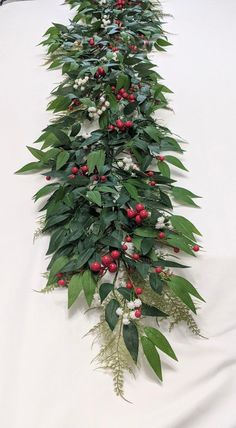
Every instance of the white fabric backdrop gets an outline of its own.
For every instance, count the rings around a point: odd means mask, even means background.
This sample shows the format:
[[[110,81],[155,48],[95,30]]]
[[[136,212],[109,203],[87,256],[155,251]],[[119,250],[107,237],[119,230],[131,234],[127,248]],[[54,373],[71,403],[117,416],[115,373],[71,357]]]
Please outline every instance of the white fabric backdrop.
[[[236,31],[235,22],[236,0],[170,0],[164,4],[165,11],[173,14],[176,19],[170,19],[166,28],[173,33],[171,39],[174,43],[167,54],[158,55],[159,70],[175,93],[171,98],[175,113],[161,116],[171,129],[191,143],[183,159],[190,171],[187,178],[179,174],[180,182],[205,198],[201,201],[202,209],[178,208],[178,211],[189,217],[203,231],[205,252],[192,262],[193,269],[187,274],[207,300],[199,314],[198,320],[203,333],[209,340],[192,337],[182,326],[168,336],[179,358],[179,363],[164,362],[164,383],[160,387],[148,367],[139,371],[136,380],[127,378],[126,395],[134,404],[130,405],[113,395],[111,376],[95,370],[90,362],[97,349],[91,350],[91,337],[81,339],[95,320],[74,309],[69,316],[66,309],[66,293],[61,290],[50,295],[41,295],[31,290],[43,288],[44,280],[41,276],[47,266],[44,257],[48,239],[39,239],[33,247],[32,239],[36,226],[37,213],[31,197],[44,182],[39,176],[14,176],[13,172],[32,158],[25,148],[37,138],[42,128],[48,124],[51,115],[45,111],[50,91],[60,80],[59,72],[47,72],[43,64],[43,48],[36,45],[51,22],[67,22],[71,12],[57,0],[10,3],[0,8],[0,67],[1,208],[0,212],[1,260],[0,364],[1,374],[0,398],[1,404],[1,428],[107,428],[152,426],[158,428],[236,428],[235,394],[236,390],[236,376],[235,265],[236,230],[234,226],[235,154],[234,127],[236,92],[235,86],[236,64],[234,55]]]

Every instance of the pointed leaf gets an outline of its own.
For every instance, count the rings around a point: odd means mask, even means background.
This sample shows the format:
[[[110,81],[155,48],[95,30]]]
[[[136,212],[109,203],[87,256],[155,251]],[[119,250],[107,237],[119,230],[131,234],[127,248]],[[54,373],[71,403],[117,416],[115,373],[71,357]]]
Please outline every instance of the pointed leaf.
[[[137,363],[139,344],[139,340],[138,331],[136,325],[132,322],[128,325],[124,325],[123,328],[123,337],[126,347],[135,363]]]
[[[82,277],[82,273],[73,275],[68,285],[68,310],[76,300],[78,297],[83,288]]]
[[[156,374],[158,378],[162,381],[162,374],[161,363],[159,355],[154,345],[153,344],[147,337],[143,336],[141,337],[141,341],[144,353],[150,365]]]
[[[171,346],[168,341],[162,333],[158,330],[154,328],[150,327],[145,327],[144,329],[145,333],[149,339],[150,339],[153,344],[165,353],[172,358],[177,361],[177,358]]]

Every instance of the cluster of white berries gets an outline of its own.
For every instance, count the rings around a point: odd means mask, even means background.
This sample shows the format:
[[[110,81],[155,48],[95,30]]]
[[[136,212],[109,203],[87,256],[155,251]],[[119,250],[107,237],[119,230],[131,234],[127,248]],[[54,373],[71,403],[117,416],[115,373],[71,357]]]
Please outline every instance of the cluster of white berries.
[[[159,217],[155,226],[156,229],[161,229],[165,227],[165,222],[164,224],[165,218],[166,217],[162,216],[160,217]]]
[[[136,316],[136,312],[135,309],[137,309],[141,307],[142,303],[140,299],[136,299],[133,301],[128,302],[127,306],[129,310],[128,312],[125,312],[121,307],[117,308],[116,313],[120,318],[122,315],[122,321],[124,325],[128,325],[130,324],[130,320],[134,319],[136,320],[140,318],[140,314],[139,316]]]
[[[169,229],[169,230],[173,230],[173,227],[170,221],[169,222],[169,217],[167,216],[161,215],[163,216],[159,217],[155,226],[156,229],[161,229],[165,227]]]
[[[117,163],[117,165],[121,168],[122,168],[126,171],[128,171],[130,169],[139,170],[139,167],[133,161],[132,157],[124,157],[124,158],[119,160]]]
[[[103,112],[107,110],[107,109],[110,105],[109,101],[106,101],[104,96],[101,96],[100,99],[100,103],[101,103],[100,107],[89,107],[88,109],[89,117],[94,119],[98,119],[102,114]]]
[[[109,25],[111,24],[111,20],[110,20],[108,15],[103,15],[102,21],[101,28],[105,28]]]
[[[89,79],[89,77],[87,76],[85,76],[84,79],[80,78],[75,80],[75,84],[73,86],[74,89],[78,89],[80,87],[81,90],[84,90],[85,89],[84,85],[86,84]]]

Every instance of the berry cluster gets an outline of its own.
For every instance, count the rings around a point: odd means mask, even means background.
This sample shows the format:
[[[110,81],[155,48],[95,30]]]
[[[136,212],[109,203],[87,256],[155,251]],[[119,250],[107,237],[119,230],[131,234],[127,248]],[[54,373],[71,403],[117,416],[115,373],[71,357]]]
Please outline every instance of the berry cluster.
[[[100,273],[98,274],[103,275],[107,269],[110,273],[114,273],[117,271],[118,267],[116,262],[120,257],[121,253],[117,250],[113,250],[108,254],[102,256],[101,259],[101,263],[100,263],[96,261],[91,263],[90,266],[90,270],[95,273]]]
[[[128,91],[124,88],[122,88],[117,91],[115,86],[112,86],[111,88],[114,93],[115,91],[116,97],[116,99],[119,101],[123,99],[123,100],[127,100],[132,103],[136,101],[136,97],[133,93],[135,90],[133,86],[130,87],[129,91]]]
[[[117,130],[123,132],[124,132],[128,129],[129,129],[133,127],[133,122],[129,120],[129,121],[124,122],[120,119],[117,119],[115,122],[116,125],[110,124],[109,123],[108,128],[107,126],[108,131],[113,131]]]
[[[137,205],[136,203],[135,209],[130,208],[126,210],[126,214],[129,219],[134,219],[137,224],[141,224],[149,215],[149,213],[145,208],[145,207],[142,203],[138,203]]]

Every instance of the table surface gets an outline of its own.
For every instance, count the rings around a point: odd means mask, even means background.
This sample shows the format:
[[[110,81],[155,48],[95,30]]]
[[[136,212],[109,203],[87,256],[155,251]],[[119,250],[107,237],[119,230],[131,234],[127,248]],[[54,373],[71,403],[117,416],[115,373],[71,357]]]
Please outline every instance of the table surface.
[[[198,321],[203,333],[208,339],[195,338],[182,326],[167,335],[180,359],[178,364],[164,359],[164,384],[158,384],[148,367],[143,367],[134,379],[128,377],[126,383],[126,397],[134,403],[129,405],[114,395],[111,376],[95,369],[90,360],[96,353],[96,347],[91,350],[91,337],[82,338],[94,322],[94,316],[84,315],[82,302],[69,315],[66,308],[66,290],[47,295],[41,295],[33,291],[43,287],[45,281],[41,275],[46,269],[45,251],[48,243],[46,236],[32,243],[38,217],[37,208],[31,198],[44,181],[39,175],[17,176],[12,173],[32,158],[24,146],[33,144],[52,116],[46,109],[50,92],[61,79],[59,71],[47,71],[43,64],[45,59],[43,48],[36,46],[52,21],[66,23],[72,14],[59,0],[7,3],[0,10],[0,47],[1,67],[0,71],[1,207],[0,213],[1,265],[0,335],[1,339],[0,366],[1,374],[0,397],[1,406],[0,419],[2,428],[117,428],[121,426],[133,428],[149,427],[164,428],[236,428],[236,411],[234,395],[236,391],[235,366],[236,362],[235,279],[235,264],[236,232],[234,225],[235,193],[235,77],[236,73],[235,46],[236,29],[235,24],[236,0],[170,0],[164,3],[165,11],[174,15],[174,19],[169,18],[166,27],[174,44],[167,53],[154,56],[166,85],[172,88],[171,103],[175,113],[162,114],[160,120],[188,141],[183,159],[190,172],[187,176],[178,174],[180,184],[203,196],[200,209],[177,207],[176,212],[186,215],[203,233],[204,252],[193,260],[186,260],[193,265],[187,276],[197,287],[206,300],[199,313]]]

